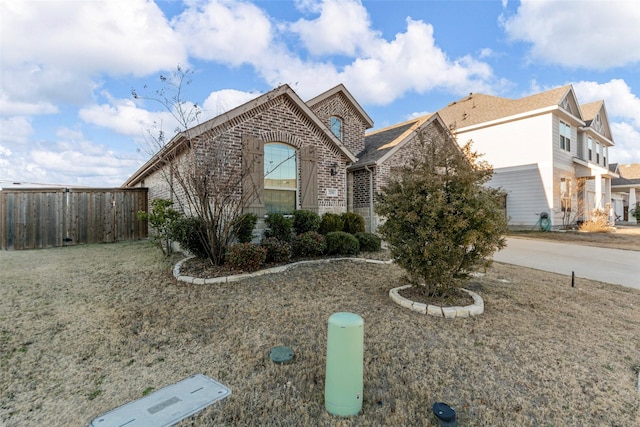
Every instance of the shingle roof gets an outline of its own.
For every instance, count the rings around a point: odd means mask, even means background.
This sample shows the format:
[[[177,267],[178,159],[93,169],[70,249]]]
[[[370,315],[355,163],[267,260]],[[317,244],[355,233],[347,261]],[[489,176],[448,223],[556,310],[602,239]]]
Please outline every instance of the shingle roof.
[[[583,118],[587,125],[588,126],[595,117],[602,107],[605,102],[601,100],[585,104],[580,105],[581,110],[583,114]]]
[[[365,136],[365,149],[357,155],[358,160],[353,166],[359,166],[373,163],[379,160],[392,149],[400,144],[404,141],[424,123],[430,119],[433,115],[429,114],[381,129],[371,132]]]
[[[631,164],[622,164],[618,165],[618,169],[620,176],[629,179],[640,179],[640,163],[635,163]]]
[[[438,112],[443,120],[449,127],[462,128],[523,113],[547,107],[558,105],[571,89],[571,85],[566,85],[551,90],[515,100],[495,96],[480,94],[472,94],[450,104]]]

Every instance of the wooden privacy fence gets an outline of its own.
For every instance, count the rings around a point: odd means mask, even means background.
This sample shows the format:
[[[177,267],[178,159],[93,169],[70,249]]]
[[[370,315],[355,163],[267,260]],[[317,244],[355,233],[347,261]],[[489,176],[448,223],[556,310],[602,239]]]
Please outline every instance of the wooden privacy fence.
[[[0,248],[4,250],[46,248],[87,243],[99,243],[141,239],[147,237],[147,222],[137,220],[137,212],[141,210],[148,211],[147,188],[115,189],[74,189],[58,188],[56,189],[7,189],[0,191]]]

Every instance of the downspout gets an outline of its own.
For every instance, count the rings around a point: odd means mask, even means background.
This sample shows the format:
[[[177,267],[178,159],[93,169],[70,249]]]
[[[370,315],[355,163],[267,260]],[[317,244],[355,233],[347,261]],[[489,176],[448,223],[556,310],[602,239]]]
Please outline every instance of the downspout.
[[[373,206],[374,198],[373,191],[374,187],[373,182],[373,170],[368,167],[370,166],[366,165],[364,167],[366,171],[368,171],[370,175],[370,183],[369,181],[370,186],[369,191],[369,215],[370,221],[369,228],[369,232],[374,233],[374,211]]]

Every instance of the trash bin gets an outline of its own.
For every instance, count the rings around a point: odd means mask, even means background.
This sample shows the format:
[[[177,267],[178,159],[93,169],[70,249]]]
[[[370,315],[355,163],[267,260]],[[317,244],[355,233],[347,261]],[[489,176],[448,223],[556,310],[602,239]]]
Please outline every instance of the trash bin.
[[[325,408],[331,414],[344,417],[358,414],[362,408],[363,392],[363,346],[364,342],[363,333],[363,320],[358,314],[343,312],[331,314],[328,323],[327,352],[326,365],[325,394]]]

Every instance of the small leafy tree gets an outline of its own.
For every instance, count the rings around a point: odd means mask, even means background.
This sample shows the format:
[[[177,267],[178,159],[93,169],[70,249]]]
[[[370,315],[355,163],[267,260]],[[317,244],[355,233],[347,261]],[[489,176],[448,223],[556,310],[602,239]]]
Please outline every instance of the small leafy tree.
[[[171,255],[172,251],[172,235],[175,222],[181,218],[182,214],[178,211],[172,208],[173,202],[166,199],[156,199],[151,202],[151,207],[150,212],[140,211],[137,214],[139,220],[147,220],[151,228],[151,239],[162,251],[165,256]]]
[[[479,160],[479,155],[471,150],[470,143],[461,150],[450,134],[431,128],[418,132],[413,156],[395,172],[395,176],[377,197],[376,212],[385,217],[386,221],[378,230],[389,245],[391,253],[398,264],[406,270],[408,283],[423,286],[428,295],[444,297],[449,296],[461,285],[470,272],[490,265],[489,255],[506,244],[503,235],[507,230],[507,221],[498,202],[499,190],[483,186],[492,177],[492,168]]]

